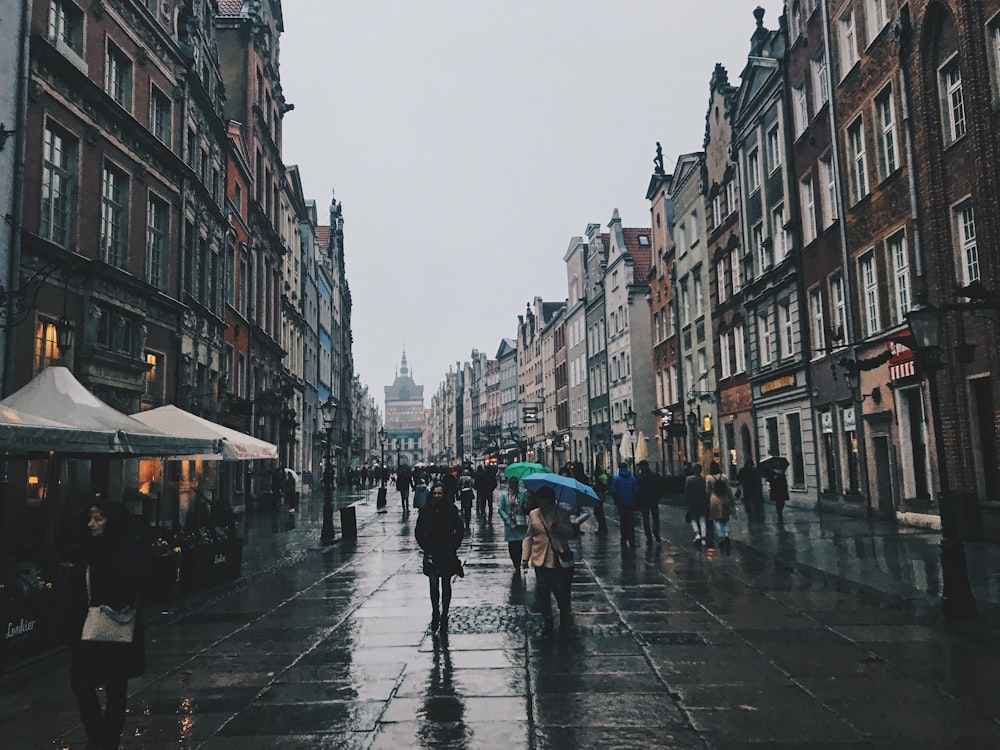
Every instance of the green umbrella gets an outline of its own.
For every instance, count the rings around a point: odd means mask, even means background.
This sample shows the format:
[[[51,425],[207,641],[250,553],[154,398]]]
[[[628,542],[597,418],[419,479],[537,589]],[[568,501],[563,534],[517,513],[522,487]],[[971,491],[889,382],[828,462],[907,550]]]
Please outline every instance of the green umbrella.
[[[507,478],[516,478],[519,480],[528,475],[538,473],[552,473],[552,470],[540,464],[531,462],[516,462],[507,466],[504,470],[504,476]]]

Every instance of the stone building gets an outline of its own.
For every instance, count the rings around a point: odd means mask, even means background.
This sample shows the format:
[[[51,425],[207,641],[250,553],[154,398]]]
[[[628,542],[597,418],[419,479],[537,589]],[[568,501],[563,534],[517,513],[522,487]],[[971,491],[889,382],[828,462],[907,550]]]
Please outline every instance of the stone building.
[[[711,333],[714,343],[714,372],[718,423],[715,427],[715,438],[720,449],[720,466],[733,478],[748,458],[756,461],[750,389],[746,364],[746,316],[743,304],[742,256],[744,244],[741,235],[738,173],[730,152],[732,137],[731,110],[736,88],[730,83],[724,66],[716,65],[709,86],[709,106],[706,115],[704,158],[708,293],[711,309]]]
[[[588,469],[599,467],[611,471],[616,457],[611,427],[611,415],[609,397],[605,287],[604,283],[608,260],[608,235],[601,233],[599,224],[593,223],[586,226],[587,248],[585,288],[587,296],[585,313],[587,345],[588,411],[590,446]]]
[[[782,64],[786,48],[785,30],[769,30],[763,26],[764,8],[754,10],[757,26],[752,36],[750,51],[733,104],[733,154],[738,164],[743,245],[743,292],[747,319],[748,371],[752,392],[758,459],[777,454],[789,459],[788,480],[792,501],[816,505],[815,450],[809,370],[809,345],[801,287],[800,250],[791,231],[796,207],[797,193],[786,134],[789,124]]]
[[[424,459],[423,433],[424,429],[424,413],[423,386],[416,384],[410,375],[404,350],[400,366],[392,385],[384,388],[385,407],[386,459],[387,463],[394,466],[404,463],[411,466]]]

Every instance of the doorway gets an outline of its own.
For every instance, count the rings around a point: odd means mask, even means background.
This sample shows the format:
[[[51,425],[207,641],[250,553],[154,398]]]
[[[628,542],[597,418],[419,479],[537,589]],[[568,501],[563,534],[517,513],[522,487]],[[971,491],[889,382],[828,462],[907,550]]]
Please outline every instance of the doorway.
[[[873,454],[875,469],[875,483],[876,501],[875,506],[880,517],[887,518],[894,518],[895,506],[893,495],[891,457],[888,435],[875,435],[873,439]]]

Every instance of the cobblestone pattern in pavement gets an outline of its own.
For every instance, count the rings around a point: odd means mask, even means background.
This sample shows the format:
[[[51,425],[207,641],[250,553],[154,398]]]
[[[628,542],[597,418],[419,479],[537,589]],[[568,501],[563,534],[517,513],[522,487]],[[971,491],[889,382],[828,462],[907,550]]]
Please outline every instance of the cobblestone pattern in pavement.
[[[244,581],[179,603],[150,627],[148,674],[131,682],[125,750],[282,750],[286,748],[719,748],[994,748],[1000,746],[1000,642],[989,628],[944,626],[929,610],[915,611],[901,596],[881,596],[832,575],[821,576],[739,541],[731,554],[692,548],[688,529],[665,508],[663,543],[623,549],[613,526],[609,535],[584,534],[573,590],[575,625],[545,637],[532,610],[534,579],[511,569],[498,520],[477,520],[462,553],[467,576],[457,581],[448,636],[430,635],[427,584],[412,533],[415,515],[404,519],[396,508],[380,515],[363,499],[358,505],[359,538],[323,549],[317,544],[321,503],[305,500],[296,518],[255,519],[248,523]],[[0,734],[5,749],[83,748],[83,737],[68,684],[66,654],[59,652],[0,678]]]

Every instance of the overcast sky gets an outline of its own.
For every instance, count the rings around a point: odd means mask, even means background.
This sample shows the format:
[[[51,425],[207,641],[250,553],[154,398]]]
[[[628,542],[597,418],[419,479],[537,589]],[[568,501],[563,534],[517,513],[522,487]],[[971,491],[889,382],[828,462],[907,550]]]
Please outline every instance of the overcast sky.
[[[553,302],[567,298],[564,256],[572,237],[584,234],[587,223],[606,225],[617,207],[626,227],[649,226],[649,205],[645,198],[657,141],[662,142],[667,172],[678,154],[701,150],[710,77],[717,61],[727,68],[731,82],[738,85],[755,25],[752,9],[762,4],[767,28],[776,28],[781,0],[504,0],[284,0],[285,31],[281,39],[281,80],[287,100],[296,106],[284,119],[284,161],[299,165],[307,198],[316,199],[321,224],[327,224],[332,189],[344,208],[346,272],[352,293],[355,369],[384,410],[383,387],[393,382],[404,346],[413,378],[424,386],[427,405],[447,371],[478,349],[493,358],[502,337],[515,337],[518,316],[536,295]]]

